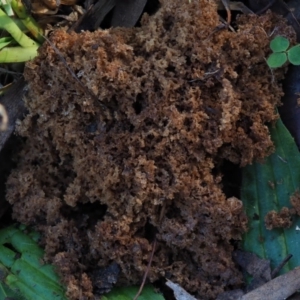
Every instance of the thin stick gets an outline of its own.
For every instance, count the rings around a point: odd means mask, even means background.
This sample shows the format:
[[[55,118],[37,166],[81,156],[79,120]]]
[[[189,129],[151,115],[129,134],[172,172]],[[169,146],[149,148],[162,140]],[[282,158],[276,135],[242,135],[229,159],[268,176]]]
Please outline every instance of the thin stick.
[[[284,259],[273,271],[272,270],[271,277],[272,279],[276,277],[280,271],[284,266],[292,257],[294,255],[290,254],[285,258]]]
[[[135,296],[133,300],[137,300],[141,293],[145,284],[148,274],[150,269],[154,254],[156,247],[156,236],[154,239],[151,255],[148,263],[147,268],[144,274],[142,282],[140,286],[139,290]]]
[[[141,293],[145,284],[148,274],[150,269],[154,254],[156,247],[156,236],[155,236],[153,244],[153,246],[149,261],[147,267],[145,274],[144,272],[143,280],[140,286],[140,288],[138,292],[134,298],[133,300],[137,300],[137,299]],[[159,223],[161,223],[165,213],[166,207],[166,202],[164,202],[162,208],[160,212],[159,221]]]
[[[229,0],[222,0],[222,2],[224,6],[227,13],[227,20],[228,26],[231,22],[231,12],[229,2]]]

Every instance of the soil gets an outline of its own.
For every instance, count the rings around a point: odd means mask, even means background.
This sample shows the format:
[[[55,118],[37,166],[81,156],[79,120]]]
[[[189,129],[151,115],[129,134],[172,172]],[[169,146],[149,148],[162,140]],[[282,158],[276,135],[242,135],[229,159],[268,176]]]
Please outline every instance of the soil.
[[[277,119],[276,108],[283,93],[278,81],[282,79],[286,68],[271,71],[264,60],[270,52],[269,45],[272,34],[284,35],[294,42],[296,36],[281,18],[270,13],[262,16],[239,16],[236,22],[236,33],[222,27],[214,1],[169,1],[163,0],[159,11],[151,17],[143,15],[141,28],[99,30],[95,32],[69,33],[59,30],[51,36],[51,44],[44,43],[37,58],[27,64],[25,75],[29,88],[26,103],[29,113],[18,127],[18,134],[28,139],[18,158],[18,165],[7,180],[7,198],[13,206],[13,219],[31,226],[42,233],[47,260],[56,264],[64,282],[70,299],[90,299],[109,288],[116,280],[118,285],[139,284],[146,269],[154,240],[157,244],[148,278],[152,282],[164,278],[169,278],[200,299],[215,299],[218,294],[228,289],[237,288],[242,284],[242,274],[232,260],[233,240],[239,240],[246,229],[246,219],[241,201],[234,197],[227,198],[223,192],[222,175],[219,168],[225,160],[242,166],[271,154],[273,147],[266,124]],[[101,280],[101,274],[111,274],[113,268],[115,272],[109,281]],[[75,80],[65,62],[81,82]]]

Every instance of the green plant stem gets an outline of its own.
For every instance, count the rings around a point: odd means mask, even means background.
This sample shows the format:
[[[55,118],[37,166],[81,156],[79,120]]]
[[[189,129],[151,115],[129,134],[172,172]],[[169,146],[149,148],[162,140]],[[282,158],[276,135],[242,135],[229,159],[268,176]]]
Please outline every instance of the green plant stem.
[[[34,47],[38,48],[39,44],[33,40],[23,33],[13,20],[5,14],[5,13],[1,8],[0,10],[0,28],[5,30],[10,33],[17,43],[19,43],[22,47],[26,48],[30,48]]]
[[[21,0],[11,0],[11,5],[14,11],[21,20],[24,25],[31,33],[36,40],[41,43],[44,41],[43,35],[43,31],[33,17],[29,15]]]
[[[14,63],[21,62],[25,62],[30,60],[37,56],[37,51],[38,47],[25,48],[19,47],[4,47],[0,52],[0,63],[11,63],[16,62]]]

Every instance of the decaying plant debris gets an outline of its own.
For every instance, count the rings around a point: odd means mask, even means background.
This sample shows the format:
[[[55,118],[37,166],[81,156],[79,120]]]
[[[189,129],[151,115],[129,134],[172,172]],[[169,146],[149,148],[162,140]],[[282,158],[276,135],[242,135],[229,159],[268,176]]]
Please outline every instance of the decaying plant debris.
[[[266,215],[265,218],[265,224],[267,229],[271,230],[275,228],[290,228],[293,224],[293,220],[295,215],[296,215],[300,216],[300,194],[298,190],[296,190],[290,197],[290,202],[292,206],[292,208],[287,207],[283,207],[277,212],[274,210],[269,211]]]
[[[274,80],[282,79],[284,70],[277,70],[272,74],[265,62],[269,49],[269,35],[274,31],[293,39],[294,35],[281,19],[272,15],[239,17],[237,24],[238,31],[218,30],[220,23],[214,1],[163,1],[160,9],[153,17],[143,16],[141,29],[114,29],[92,33],[68,34],[62,31],[54,32],[51,39],[83,84],[98,97],[99,101],[91,98],[89,93],[82,91],[52,47],[46,43],[41,47],[39,57],[27,65],[25,76],[29,83],[29,92],[26,104],[30,113],[18,128],[18,133],[28,139],[19,159],[19,166],[11,175],[7,184],[7,198],[13,205],[15,220],[32,225],[43,233],[47,259],[56,264],[68,286],[68,293],[71,299],[88,299],[104,287],[95,278],[114,262],[121,268],[118,284],[139,283],[147,265],[155,234],[158,242],[148,279],[152,281],[165,277],[177,283],[200,299],[214,299],[218,293],[241,284],[242,277],[232,260],[232,239],[239,239],[246,228],[246,221],[241,202],[233,197],[227,199],[222,190],[221,175],[217,167],[225,159],[243,166],[272,152],[272,144],[266,124],[278,118],[274,109],[283,93]]]

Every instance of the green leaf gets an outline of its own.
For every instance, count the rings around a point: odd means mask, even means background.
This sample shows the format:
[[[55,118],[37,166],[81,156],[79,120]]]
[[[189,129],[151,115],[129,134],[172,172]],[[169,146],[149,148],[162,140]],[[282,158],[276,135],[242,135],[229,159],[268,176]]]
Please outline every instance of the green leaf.
[[[25,300],[25,298],[14,292],[10,289],[4,284],[0,284],[0,299],[3,300],[4,298],[4,300],[8,299]]]
[[[282,36],[276,36],[270,43],[270,47],[273,52],[279,52],[286,51],[288,49],[289,45],[290,44],[288,39]]]
[[[275,146],[276,151],[272,155],[265,159],[264,163],[255,163],[243,168],[243,179],[241,196],[249,221],[248,225],[249,229],[243,238],[243,250],[257,254],[260,258],[269,259],[273,268],[279,265],[288,254],[294,255],[285,266],[282,271],[283,273],[300,265],[300,257],[299,253],[300,245],[299,232],[296,228],[300,225],[300,218],[295,218],[292,227],[287,229],[279,229],[267,230],[265,226],[264,219],[267,213],[272,210],[279,211],[283,207],[291,207],[290,200],[290,196],[300,188],[300,157],[298,149],[293,139],[281,120],[277,120],[276,126],[270,126],[271,136]]]
[[[115,288],[110,292],[101,298],[103,300],[133,300],[139,289],[139,287],[137,286],[133,286],[129,287],[123,287],[121,288],[117,287]],[[155,292],[153,286],[149,285],[148,285],[144,287],[142,292],[138,298],[138,300],[164,300],[164,297],[160,294]]]
[[[270,68],[277,68],[283,66],[284,64],[287,60],[287,56],[285,52],[280,52],[276,53],[272,53],[269,57],[268,56],[267,63]]]
[[[66,300],[64,287],[61,284],[58,276],[55,272],[53,266],[46,264],[41,264],[41,260],[44,254],[44,252],[30,236],[37,238],[37,234],[32,233],[25,228],[21,226],[21,230],[15,226],[11,226],[4,229],[0,230],[0,300],[2,300],[1,295],[19,294],[19,296],[14,298],[18,300],[23,299],[30,300],[34,299],[45,300]]]
[[[3,43],[0,43],[0,50],[5,47],[7,46],[12,42],[7,42]]]
[[[2,37],[4,38],[0,38],[0,50],[5,47],[12,43],[13,41],[14,40],[10,37]]]
[[[300,45],[295,45],[297,46],[294,46],[289,49],[287,53],[288,55],[288,60],[294,65],[300,65]]]
[[[3,7],[3,9],[8,16],[13,17],[14,15],[13,8],[12,10],[11,4],[5,4],[1,6]]]
[[[17,293],[12,291],[5,283],[1,282],[0,285],[0,299],[12,299],[23,300],[24,298]],[[0,264],[0,280],[3,281],[3,280],[9,273],[8,269],[4,266]]]

